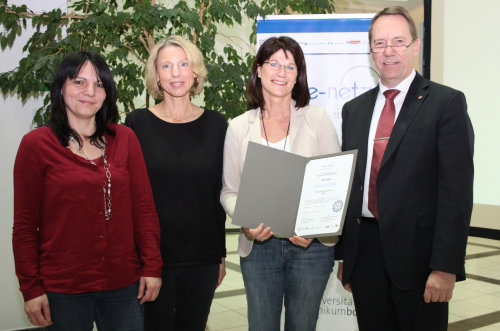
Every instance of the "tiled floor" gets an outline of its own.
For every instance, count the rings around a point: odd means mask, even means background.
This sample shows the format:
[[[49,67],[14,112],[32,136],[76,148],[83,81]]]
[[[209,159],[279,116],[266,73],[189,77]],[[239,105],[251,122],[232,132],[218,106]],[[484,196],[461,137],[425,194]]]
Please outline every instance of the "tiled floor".
[[[473,237],[469,237],[466,262],[467,280],[456,284],[453,298],[450,304],[449,331],[475,330],[482,331],[500,331],[500,241]],[[248,329],[246,314],[246,301],[242,278],[239,266],[239,257],[237,253],[237,233],[227,234],[227,274],[221,286],[217,289],[214,301],[213,301],[208,323],[208,330],[213,331],[225,330],[230,331],[242,331]]]

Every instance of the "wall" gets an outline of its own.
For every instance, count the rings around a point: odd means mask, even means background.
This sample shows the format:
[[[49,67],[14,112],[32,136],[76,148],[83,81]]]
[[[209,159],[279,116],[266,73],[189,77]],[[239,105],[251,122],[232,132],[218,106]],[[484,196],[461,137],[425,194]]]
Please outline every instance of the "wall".
[[[18,289],[19,285],[15,274],[12,250],[13,196],[12,174],[15,156],[22,136],[30,130],[32,118],[36,109],[42,104],[42,100],[30,100],[24,104],[15,96],[0,97],[2,105],[0,127],[0,170],[0,210],[2,210],[2,222],[0,222],[0,260],[1,264],[0,273],[0,281],[2,285],[2,294],[0,298],[0,330],[14,330],[32,326],[25,317],[23,299]],[[15,68],[22,55],[22,47],[32,33],[31,26],[28,22],[28,29],[24,32],[11,49],[7,49],[1,52],[0,72],[4,72]],[[9,4],[25,4],[35,12],[59,7],[65,12],[66,0],[47,0],[43,1],[35,0],[9,0]]]
[[[496,0],[479,0],[474,2],[474,8],[471,8],[471,2],[467,0],[432,0],[432,14],[431,79],[456,88],[463,91],[467,98],[469,112],[475,131],[475,157],[474,209],[471,226],[500,230],[500,195],[498,191],[500,184],[500,156],[498,144],[500,140],[500,99],[498,95],[498,80],[500,76],[500,64],[498,55],[500,51],[500,45],[494,38],[500,30],[500,21],[498,17],[500,10],[500,2]]]

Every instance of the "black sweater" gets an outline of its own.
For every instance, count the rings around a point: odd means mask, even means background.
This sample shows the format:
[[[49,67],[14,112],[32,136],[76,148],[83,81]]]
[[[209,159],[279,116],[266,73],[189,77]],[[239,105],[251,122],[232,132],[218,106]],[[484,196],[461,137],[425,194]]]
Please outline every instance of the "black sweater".
[[[221,257],[225,257],[225,213],[219,201],[222,179],[223,148],[227,123],[226,119],[216,111],[207,110],[196,120],[186,123],[170,123],[160,119],[147,109],[138,109],[128,114],[125,122],[136,134],[141,145],[148,171],[161,228],[161,252],[165,267],[179,267],[203,264],[220,263]]]

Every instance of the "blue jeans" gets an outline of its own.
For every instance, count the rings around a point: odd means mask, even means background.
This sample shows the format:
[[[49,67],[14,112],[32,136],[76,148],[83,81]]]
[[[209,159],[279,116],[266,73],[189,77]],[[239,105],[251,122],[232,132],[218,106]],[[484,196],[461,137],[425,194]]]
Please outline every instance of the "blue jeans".
[[[139,304],[137,297],[138,291],[138,282],[121,289],[101,291],[78,294],[64,294],[51,292],[47,292],[52,320],[54,324],[46,328],[46,330],[55,331],[91,331],[95,322],[98,330],[103,331],[142,331],[144,327],[143,306]]]
[[[254,242],[251,253],[245,258],[240,258],[240,263],[247,296],[249,331],[273,331],[280,330],[280,321],[283,302],[285,307],[285,331],[314,331],[318,317],[320,302],[334,265],[334,248],[325,246],[315,239],[307,249],[292,244],[288,239],[272,237],[264,242]]]

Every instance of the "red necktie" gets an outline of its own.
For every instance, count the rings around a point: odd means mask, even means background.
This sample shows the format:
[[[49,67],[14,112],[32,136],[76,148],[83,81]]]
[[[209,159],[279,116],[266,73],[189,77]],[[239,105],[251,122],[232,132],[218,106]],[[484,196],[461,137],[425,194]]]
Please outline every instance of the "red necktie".
[[[379,218],[377,200],[377,178],[382,159],[392,131],[395,118],[395,111],[394,98],[398,95],[400,91],[395,89],[391,89],[384,92],[386,99],[378,124],[374,141],[373,152],[369,184],[368,205],[369,209],[377,219]]]

